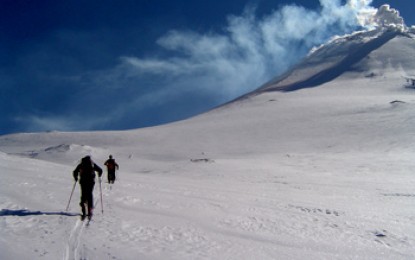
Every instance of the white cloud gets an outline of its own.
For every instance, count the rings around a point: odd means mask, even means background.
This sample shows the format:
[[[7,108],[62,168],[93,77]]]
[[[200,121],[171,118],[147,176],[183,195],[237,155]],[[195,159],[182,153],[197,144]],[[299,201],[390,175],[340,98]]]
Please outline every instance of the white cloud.
[[[391,9],[389,5],[382,5],[378,10],[374,16],[374,22],[379,26],[384,26],[382,27],[392,26],[401,27],[401,28],[405,27],[404,21],[397,10],[392,8]]]
[[[123,69],[128,67],[130,75],[134,73],[138,76],[154,76],[157,81],[174,78],[174,82],[170,81],[168,87],[177,89],[190,88],[202,91],[214,92],[229,99],[242,94],[259,86],[276,75],[282,72],[302,57],[314,46],[322,43],[336,34],[349,32],[357,26],[362,24],[365,16],[373,15],[373,9],[370,5],[371,1],[357,0],[350,0],[343,6],[339,0],[321,0],[321,10],[311,10],[295,5],[289,5],[260,18],[256,18],[254,8],[247,8],[241,16],[229,16],[227,25],[221,33],[211,33],[203,34],[195,32],[173,30],[156,41],[159,46],[172,55],[164,59],[154,58],[122,57]]]

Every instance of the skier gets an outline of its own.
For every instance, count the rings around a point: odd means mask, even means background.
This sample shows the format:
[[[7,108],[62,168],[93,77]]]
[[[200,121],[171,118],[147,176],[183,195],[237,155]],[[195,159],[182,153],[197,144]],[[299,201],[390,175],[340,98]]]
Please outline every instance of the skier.
[[[93,188],[94,190],[96,171],[100,179],[102,175],[102,169],[92,161],[90,156],[85,156],[87,157],[82,158],[81,162],[72,173],[76,183],[80,177],[79,183],[81,188],[81,199],[80,204],[82,212],[81,220],[84,220],[86,216],[86,206],[88,210],[88,218],[91,219],[93,212]]]
[[[115,162],[115,159],[113,159],[112,155],[109,155],[109,159],[103,164],[106,166],[107,166],[108,178],[108,183],[113,184],[115,180],[115,171],[119,169],[119,165]]]

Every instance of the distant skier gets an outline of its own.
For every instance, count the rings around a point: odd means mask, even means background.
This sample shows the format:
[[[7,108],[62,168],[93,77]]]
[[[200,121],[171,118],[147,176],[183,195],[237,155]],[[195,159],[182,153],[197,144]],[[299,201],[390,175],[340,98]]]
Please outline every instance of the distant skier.
[[[82,212],[82,217],[81,215],[82,221],[86,216],[86,206],[88,211],[88,216],[89,220],[92,217],[94,204],[93,199],[93,188],[94,190],[96,171],[100,179],[102,175],[102,169],[98,166],[92,161],[90,156],[85,156],[87,157],[82,158],[81,162],[72,173],[76,183],[79,177],[79,182],[81,189],[81,199],[80,204]]]
[[[113,159],[112,155],[109,155],[109,159],[103,164],[107,167],[108,177],[108,183],[113,184],[115,180],[115,171],[119,169],[119,165],[115,162],[115,159]]]

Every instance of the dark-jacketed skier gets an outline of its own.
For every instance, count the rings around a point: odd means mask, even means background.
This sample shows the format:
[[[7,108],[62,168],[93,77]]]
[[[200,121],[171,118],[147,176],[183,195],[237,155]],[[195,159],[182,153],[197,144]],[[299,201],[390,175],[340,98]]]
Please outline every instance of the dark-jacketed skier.
[[[92,217],[94,205],[93,198],[93,191],[95,183],[95,177],[97,172],[100,179],[102,175],[102,169],[92,161],[90,156],[85,156],[87,157],[82,158],[81,162],[76,168],[73,172],[73,176],[76,182],[79,178],[79,182],[81,189],[81,199],[80,203],[82,214],[81,218],[83,219],[87,216],[87,212],[89,220]]]
[[[115,180],[115,171],[119,169],[119,165],[115,162],[115,159],[113,159],[112,155],[109,155],[109,159],[103,164],[107,167],[108,177],[108,183],[113,184]]]

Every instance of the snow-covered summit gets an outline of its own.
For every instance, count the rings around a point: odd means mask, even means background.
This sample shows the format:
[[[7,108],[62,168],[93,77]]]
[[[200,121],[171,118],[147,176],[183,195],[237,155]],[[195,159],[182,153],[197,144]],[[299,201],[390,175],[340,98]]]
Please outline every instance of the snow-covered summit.
[[[383,74],[385,70],[394,69],[402,70],[402,75],[413,75],[415,68],[415,44],[413,28],[405,28],[398,26],[394,22],[393,26],[383,27],[378,27],[372,30],[355,32],[349,35],[335,37],[327,43],[313,49],[305,59],[284,74],[272,80],[253,93],[257,94],[266,91],[279,90],[288,91],[317,86],[332,80],[341,75],[347,73],[359,71],[363,76]]]
[[[277,90],[293,90],[310,87],[317,86],[329,81],[348,71],[356,70],[356,66],[361,62],[370,58],[371,51],[383,52],[383,55],[377,57],[378,63],[383,63],[383,69],[392,60],[396,60],[393,64],[404,63],[405,70],[414,70],[415,64],[410,60],[413,58],[414,40],[415,27],[407,27],[404,22],[398,11],[392,8],[388,5],[383,5],[379,8],[357,8],[359,11],[356,16],[361,26],[367,29],[361,31],[357,31],[348,35],[336,36],[326,43],[312,49],[306,58],[283,75],[279,76],[262,86],[258,91],[254,91],[255,95],[264,91]],[[376,65],[372,62],[369,66],[359,68],[370,74]],[[387,42],[392,42],[401,46],[394,48]],[[354,0],[349,4],[357,4]],[[393,52],[388,51],[391,47]],[[387,47],[381,48],[384,44]],[[392,52],[394,57],[390,57]]]

